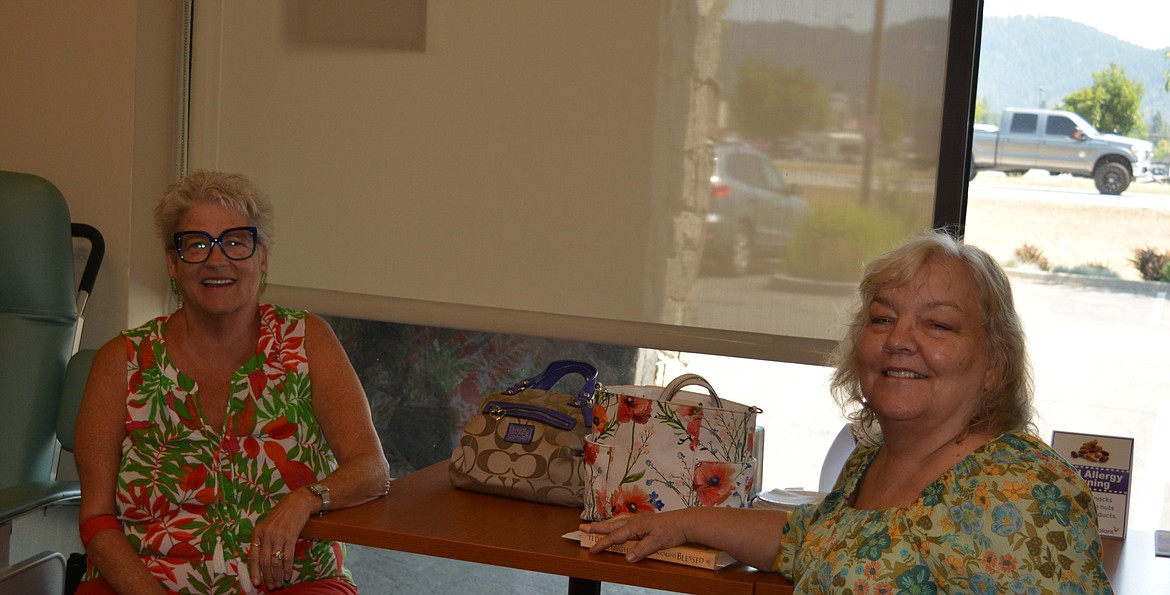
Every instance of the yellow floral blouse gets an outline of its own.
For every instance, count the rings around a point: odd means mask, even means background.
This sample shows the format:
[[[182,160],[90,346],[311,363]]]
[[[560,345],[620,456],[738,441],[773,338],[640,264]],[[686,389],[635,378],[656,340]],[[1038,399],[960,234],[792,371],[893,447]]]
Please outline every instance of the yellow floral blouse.
[[[1094,498],[1078,474],[1058,454],[1034,436],[1008,432],[973,452],[925,489],[917,501],[908,507],[861,511],[846,504],[876,453],[878,446],[859,446],[851,456],[834,488],[821,503],[802,506],[789,515],[774,568],[795,582],[797,593],[851,593],[859,595],[905,593],[961,593],[1084,594],[1113,593],[1101,563],[1101,549]]]

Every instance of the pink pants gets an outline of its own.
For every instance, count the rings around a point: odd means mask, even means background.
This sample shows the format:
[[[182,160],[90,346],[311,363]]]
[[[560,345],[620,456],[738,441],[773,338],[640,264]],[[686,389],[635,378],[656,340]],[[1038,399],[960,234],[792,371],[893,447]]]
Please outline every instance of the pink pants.
[[[340,579],[322,579],[322,580],[306,582],[291,585],[272,592],[287,595],[358,595],[358,588]],[[118,595],[101,577],[80,583],[74,595]],[[261,593],[269,593],[261,585],[259,589]]]

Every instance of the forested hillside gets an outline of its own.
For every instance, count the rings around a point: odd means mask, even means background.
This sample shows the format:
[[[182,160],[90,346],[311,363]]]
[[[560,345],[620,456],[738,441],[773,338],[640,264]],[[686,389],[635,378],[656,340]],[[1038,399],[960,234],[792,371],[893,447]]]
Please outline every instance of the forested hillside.
[[[1128,77],[1143,84],[1146,90],[1142,102],[1145,123],[1156,111],[1170,119],[1170,95],[1164,88],[1166,70],[1170,67],[1165,57],[1165,50],[1152,50],[1133,45],[1084,25],[1056,17],[1017,17],[988,17],[984,22],[977,94],[994,113],[1009,107],[1053,107],[1072,91],[1093,85],[1092,73],[1106,69],[1113,62],[1124,68]],[[1167,24],[1167,43],[1170,48],[1170,24]]]
[[[1006,107],[1053,107],[1072,91],[1093,85],[1093,73],[1107,69],[1113,61],[1125,69],[1127,77],[1144,85],[1142,121],[1148,125],[1151,116],[1159,112],[1170,120],[1170,94],[1164,90],[1165,72],[1169,67],[1164,50],[1152,50],[1139,47],[1081,24],[1055,17],[991,17],[984,20],[977,95],[995,115]],[[777,68],[802,71],[825,88],[863,97],[871,35],[844,27],[831,28],[810,26],[789,22],[754,22],[726,21],[718,77],[729,95],[735,93],[739,70],[746,59],[758,60]],[[934,102],[942,90],[942,80],[920,80],[914,76],[923,65],[938,64],[944,57],[946,40],[938,36],[946,28],[936,20],[925,19],[890,26],[882,44],[887,63],[903,66],[882,74],[884,85],[898,90],[910,108]],[[856,60],[843,61],[835,56],[856,55]],[[1166,37],[1170,46],[1170,23]]]

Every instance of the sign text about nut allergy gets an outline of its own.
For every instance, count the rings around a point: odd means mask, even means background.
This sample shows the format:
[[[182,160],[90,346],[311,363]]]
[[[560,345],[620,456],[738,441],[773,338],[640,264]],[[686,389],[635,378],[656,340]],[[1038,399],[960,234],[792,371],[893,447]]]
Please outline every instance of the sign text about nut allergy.
[[[1103,536],[1124,538],[1128,512],[1133,446],[1133,438],[1092,435],[1077,433],[1053,431],[1052,445],[1080,474],[1094,495],[1098,514],[1099,533]]]

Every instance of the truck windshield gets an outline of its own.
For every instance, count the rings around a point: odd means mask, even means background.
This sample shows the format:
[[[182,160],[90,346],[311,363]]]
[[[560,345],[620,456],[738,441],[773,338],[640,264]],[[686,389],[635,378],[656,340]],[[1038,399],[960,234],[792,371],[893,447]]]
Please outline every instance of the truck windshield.
[[[1092,136],[1097,136],[1101,134],[1096,128],[1082,117],[1076,114],[1072,114],[1070,118],[1076,126],[1080,128],[1080,130]]]

